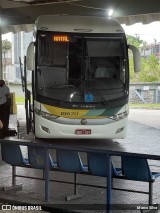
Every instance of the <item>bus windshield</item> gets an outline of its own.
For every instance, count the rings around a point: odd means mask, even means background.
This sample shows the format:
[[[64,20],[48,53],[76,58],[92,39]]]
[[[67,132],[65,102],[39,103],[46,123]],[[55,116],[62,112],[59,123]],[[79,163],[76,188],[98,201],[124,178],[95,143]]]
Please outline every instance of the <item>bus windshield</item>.
[[[44,33],[38,33],[37,37],[36,56],[36,91],[39,96],[55,100],[60,102],[75,103],[88,103],[86,102],[95,103],[104,102],[125,97],[128,86],[128,66],[126,63],[126,53],[124,39],[123,37],[117,37],[91,34],[88,35],[67,33],[52,33],[46,32]]]

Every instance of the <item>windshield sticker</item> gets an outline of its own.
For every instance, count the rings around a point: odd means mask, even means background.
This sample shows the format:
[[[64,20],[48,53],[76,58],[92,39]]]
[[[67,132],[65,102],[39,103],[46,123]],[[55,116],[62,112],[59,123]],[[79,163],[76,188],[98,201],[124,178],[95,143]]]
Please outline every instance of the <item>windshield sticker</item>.
[[[93,102],[93,94],[91,94],[87,93],[86,95],[85,93],[85,102]]]

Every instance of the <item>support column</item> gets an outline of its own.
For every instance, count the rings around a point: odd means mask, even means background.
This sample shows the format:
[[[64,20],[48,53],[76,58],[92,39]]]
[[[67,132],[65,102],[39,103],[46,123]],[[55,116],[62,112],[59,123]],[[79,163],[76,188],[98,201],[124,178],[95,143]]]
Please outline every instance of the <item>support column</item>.
[[[106,213],[111,213],[112,197],[112,173],[111,158],[109,154],[108,153],[106,161],[107,171],[106,186],[107,186],[106,193],[107,191],[106,196]]]
[[[2,60],[2,37],[1,24],[1,17],[0,19],[0,79],[3,79],[3,73]]]
[[[45,201],[48,202],[49,202],[50,198],[50,176],[49,178],[50,172],[50,168],[49,155],[49,151],[46,147],[45,152],[46,150],[45,161]]]

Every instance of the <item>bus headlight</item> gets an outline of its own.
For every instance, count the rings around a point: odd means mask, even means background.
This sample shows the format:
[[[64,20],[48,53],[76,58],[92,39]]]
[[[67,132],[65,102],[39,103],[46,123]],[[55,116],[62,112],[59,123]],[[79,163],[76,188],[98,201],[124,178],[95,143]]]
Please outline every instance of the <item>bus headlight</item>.
[[[35,111],[35,112],[37,115],[42,117],[48,120],[52,120],[51,121],[55,120],[58,116],[56,116],[52,114],[42,111],[36,108]]]
[[[119,120],[126,118],[128,115],[128,111],[125,111],[125,112],[117,114],[113,116],[109,117],[110,119],[118,121]]]

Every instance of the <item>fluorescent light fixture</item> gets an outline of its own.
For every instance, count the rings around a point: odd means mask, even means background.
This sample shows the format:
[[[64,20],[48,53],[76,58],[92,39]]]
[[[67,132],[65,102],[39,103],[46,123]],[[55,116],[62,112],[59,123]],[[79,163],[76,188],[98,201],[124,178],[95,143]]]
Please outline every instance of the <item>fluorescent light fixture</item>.
[[[109,17],[112,16],[113,12],[114,12],[113,9],[109,9],[108,8],[107,13]]]

